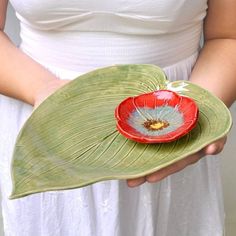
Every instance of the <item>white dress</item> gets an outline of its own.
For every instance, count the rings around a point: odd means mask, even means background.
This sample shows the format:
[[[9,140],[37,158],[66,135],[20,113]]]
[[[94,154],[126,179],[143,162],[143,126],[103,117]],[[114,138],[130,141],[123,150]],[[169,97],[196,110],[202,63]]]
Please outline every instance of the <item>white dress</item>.
[[[10,168],[13,148],[16,136],[20,128],[32,110],[31,106],[7,97],[0,96],[0,178],[5,235],[10,236],[183,236],[223,236],[224,215],[218,157],[204,158],[196,164],[190,166],[156,184],[145,184],[136,188],[128,188],[125,181],[104,181],[83,188],[61,191],[55,191],[35,194],[16,200],[8,200],[11,190],[11,179]],[[62,79],[72,79],[81,74],[97,68],[116,64],[141,63],[158,65],[164,68],[170,80],[188,79],[198,53],[203,21],[207,8],[207,0],[141,0],[59,0],[10,0],[21,23],[22,50],[54,73]]]

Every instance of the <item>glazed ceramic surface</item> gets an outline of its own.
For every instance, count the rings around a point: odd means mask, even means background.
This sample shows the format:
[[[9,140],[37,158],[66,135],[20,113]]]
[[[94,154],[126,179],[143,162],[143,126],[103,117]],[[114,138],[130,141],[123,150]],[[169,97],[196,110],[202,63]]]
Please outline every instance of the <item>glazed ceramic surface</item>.
[[[194,128],[197,122],[198,114],[198,108],[195,102],[187,96],[181,96],[174,92],[169,90],[159,90],[150,93],[140,94],[142,95],[127,98],[118,105],[115,111],[115,116],[117,120],[117,128],[121,134],[130,139],[142,143],[163,143],[173,141],[186,134]]]
[[[162,70],[154,65],[122,65],[100,69],[81,76],[67,84],[45,100],[32,114],[19,133],[15,147],[12,165],[12,176],[13,184],[12,199],[43,191],[68,189],[81,187],[98,181],[112,179],[129,179],[147,174],[167,166],[199,150],[208,144],[227,134],[230,129],[232,121],[229,110],[220,100],[205,90],[189,82],[183,81],[168,82]],[[196,102],[199,109],[199,118],[196,127],[185,136],[173,142],[160,144],[144,144],[135,142],[126,138],[117,131],[114,110],[125,98],[155,91],[162,89],[167,89],[191,98]]]

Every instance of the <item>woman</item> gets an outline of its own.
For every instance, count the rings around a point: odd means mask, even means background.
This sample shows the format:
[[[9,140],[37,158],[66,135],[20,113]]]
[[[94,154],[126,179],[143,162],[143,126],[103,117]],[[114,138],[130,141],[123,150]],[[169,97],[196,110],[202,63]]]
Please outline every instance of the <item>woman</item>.
[[[1,66],[0,71],[0,93],[4,95],[0,98],[1,120],[0,124],[1,142],[0,182],[3,199],[2,203],[5,235],[12,235],[111,235],[184,236],[195,236],[223,235],[223,211],[218,159],[210,157],[201,158],[208,154],[217,154],[223,149],[225,138],[209,145],[199,152],[168,167],[144,177],[127,180],[127,185],[122,181],[106,181],[78,189],[36,194],[16,200],[8,200],[11,190],[10,165],[12,151],[17,133],[32,110],[32,106],[36,106],[53,92],[65,84],[67,80],[94,69],[115,64],[144,63],[162,66],[170,80],[187,79],[207,89],[217,96],[229,107],[235,99],[236,89],[236,18],[235,20],[236,4],[234,0],[206,0],[192,1],[188,0],[128,1],[117,0],[111,1],[103,0],[98,3],[92,0],[82,1],[30,1],[11,0],[21,24],[21,33],[22,43],[20,49],[16,48],[3,32],[6,13],[7,0],[0,0],[0,26],[2,31],[0,35]],[[200,39],[204,24],[204,46],[199,54]]]

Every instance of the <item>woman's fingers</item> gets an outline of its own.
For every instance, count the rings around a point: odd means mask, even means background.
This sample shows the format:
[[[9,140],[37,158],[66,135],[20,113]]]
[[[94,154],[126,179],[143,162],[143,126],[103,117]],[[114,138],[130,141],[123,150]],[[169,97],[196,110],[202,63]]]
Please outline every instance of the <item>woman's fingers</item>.
[[[195,163],[205,155],[202,151],[201,151],[197,153],[189,156],[175,163],[160,170],[151,174],[146,176],[146,181],[150,183],[158,182],[159,181],[167,177],[168,176],[180,171],[189,165]]]
[[[127,180],[127,185],[130,187],[136,187],[146,182],[146,178],[144,177],[138,177],[140,178],[131,179]]]
[[[153,183],[157,182],[167,177],[168,176],[180,171],[189,165],[193,164],[200,160],[200,159],[206,155],[214,155],[220,153],[223,149],[227,138],[225,137],[224,137],[207,146],[203,149],[202,150],[183,159],[173,164],[155,172],[146,176],[133,179],[127,180],[127,183],[129,187],[135,187],[140,185],[146,182]]]
[[[127,183],[129,187],[136,187],[142,184],[147,181],[147,182],[152,183],[157,182],[172,174],[177,172],[183,169],[188,165],[192,164],[198,161],[204,154],[201,152],[199,152],[175,163],[169,166],[155,172],[151,174],[144,177],[134,178],[136,179],[131,179],[127,180]]]
[[[227,137],[224,137],[207,146],[202,150],[204,151],[206,155],[214,155],[220,153],[223,149],[227,139]]]

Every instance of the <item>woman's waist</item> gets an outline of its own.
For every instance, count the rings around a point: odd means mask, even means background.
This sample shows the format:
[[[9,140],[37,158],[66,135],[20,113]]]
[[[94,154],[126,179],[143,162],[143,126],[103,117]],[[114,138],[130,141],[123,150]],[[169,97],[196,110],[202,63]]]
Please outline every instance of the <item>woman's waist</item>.
[[[30,30],[26,27],[23,27],[21,31],[22,42],[21,47],[23,51],[43,65],[49,65],[67,70],[83,73],[87,72],[96,68],[108,66],[116,64],[155,64],[164,67],[174,64],[192,55],[198,51],[201,29],[194,28],[184,32],[166,35],[154,35],[150,36],[138,35],[127,35],[113,33],[95,32],[53,32]]]

